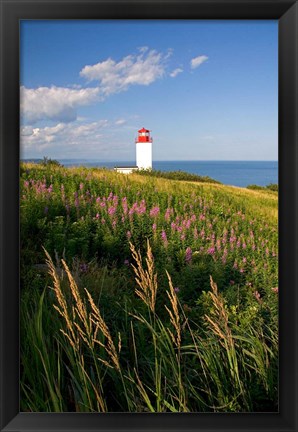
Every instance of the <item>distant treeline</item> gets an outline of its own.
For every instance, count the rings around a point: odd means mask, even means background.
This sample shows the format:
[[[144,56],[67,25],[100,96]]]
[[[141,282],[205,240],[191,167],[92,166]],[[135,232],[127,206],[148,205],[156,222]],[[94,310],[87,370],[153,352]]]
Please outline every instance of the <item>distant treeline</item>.
[[[269,183],[271,184],[268,185],[263,187],[263,186],[254,185],[249,185],[248,184],[247,189],[258,190],[270,190],[276,192],[278,192],[278,184]]]
[[[221,184],[220,182],[215,180],[208,176],[202,176],[185,172],[180,170],[176,171],[171,171],[149,170],[139,170],[137,173],[141,175],[146,176],[162,178],[173,180],[181,180],[186,181],[199,182],[212,183]]]

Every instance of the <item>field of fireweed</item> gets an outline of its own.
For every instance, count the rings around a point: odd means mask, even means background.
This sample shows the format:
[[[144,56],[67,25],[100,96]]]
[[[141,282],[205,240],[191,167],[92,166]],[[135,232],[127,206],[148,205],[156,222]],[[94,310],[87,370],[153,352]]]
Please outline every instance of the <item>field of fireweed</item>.
[[[21,164],[20,186],[21,260],[21,411],[72,412],[270,412],[278,410],[278,260],[277,193],[270,191],[255,191],[214,184],[184,182],[134,174],[127,176],[106,170]]]

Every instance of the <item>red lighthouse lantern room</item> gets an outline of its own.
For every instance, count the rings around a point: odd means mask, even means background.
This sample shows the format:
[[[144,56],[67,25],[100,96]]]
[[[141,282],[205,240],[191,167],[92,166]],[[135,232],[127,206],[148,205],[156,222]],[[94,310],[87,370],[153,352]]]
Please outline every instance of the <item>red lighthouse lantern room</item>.
[[[137,137],[136,142],[148,142],[152,143],[152,138],[150,136],[150,131],[146,129],[143,127],[142,129],[138,130],[138,139]]]

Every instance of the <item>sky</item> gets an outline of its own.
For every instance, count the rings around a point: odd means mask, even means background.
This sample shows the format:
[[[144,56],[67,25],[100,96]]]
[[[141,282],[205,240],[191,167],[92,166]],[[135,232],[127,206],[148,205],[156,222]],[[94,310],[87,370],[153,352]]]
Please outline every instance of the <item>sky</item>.
[[[278,154],[278,20],[243,21],[173,20],[50,20],[22,20],[20,27],[20,44],[21,158],[81,159],[99,161],[135,161],[135,140],[139,128],[149,129],[153,138],[153,160],[277,160]]]

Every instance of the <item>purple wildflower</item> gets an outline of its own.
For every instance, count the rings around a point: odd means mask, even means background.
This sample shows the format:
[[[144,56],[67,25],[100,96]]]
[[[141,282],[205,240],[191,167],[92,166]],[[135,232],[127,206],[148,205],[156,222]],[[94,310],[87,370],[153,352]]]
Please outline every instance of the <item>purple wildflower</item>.
[[[159,213],[160,210],[158,206],[153,207],[150,211],[150,216],[152,217],[156,217]]]
[[[186,263],[189,263],[187,264],[191,263],[192,259],[192,249],[189,247],[187,247],[185,254],[185,259]]]
[[[116,208],[112,206],[110,208],[109,206],[108,213],[110,216],[115,214],[116,210]]]

